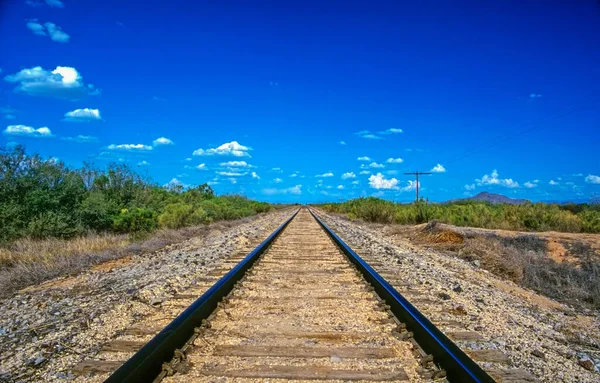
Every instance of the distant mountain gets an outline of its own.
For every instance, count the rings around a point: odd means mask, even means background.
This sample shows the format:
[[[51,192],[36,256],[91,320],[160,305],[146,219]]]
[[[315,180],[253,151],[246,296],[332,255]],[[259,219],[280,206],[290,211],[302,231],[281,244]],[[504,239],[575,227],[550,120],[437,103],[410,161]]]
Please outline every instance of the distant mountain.
[[[449,202],[471,201],[486,202],[494,204],[501,204],[503,203],[508,204],[512,204],[517,205],[526,203],[529,200],[521,199],[514,199],[507,197],[503,195],[485,192],[482,192],[474,196],[467,198],[448,201]]]

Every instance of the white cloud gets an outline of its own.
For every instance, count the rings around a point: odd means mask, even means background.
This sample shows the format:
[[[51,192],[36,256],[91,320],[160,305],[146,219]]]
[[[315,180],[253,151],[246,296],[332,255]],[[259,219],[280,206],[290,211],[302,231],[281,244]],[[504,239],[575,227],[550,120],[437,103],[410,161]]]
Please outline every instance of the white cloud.
[[[438,173],[442,173],[446,172],[446,170],[443,165],[442,165],[438,163],[438,164],[431,169],[431,172]]]
[[[231,177],[235,177],[244,176],[249,173],[245,172],[237,172],[222,171],[216,173],[223,176]]]
[[[169,189],[173,189],[182,187],[186,187],[186,185],[184,184],[176,178],[172,178],[168,183],[164,185],[165,187]]]
[[[284,171],[281,168],[277,167],[273,167],[271,170],[275,172],[276,172],[280,173]]]
[[[600,176],[589,174],[591,175],[586,176],[585,181],[586,182],[592,184],[600,184]]]
[[[120,144],[118,145],[112,144],[107,147],[108,150],[121,151],[149,151],[153,150],[153,147],[148,145],[140,144]]]
[[[230,155],[238,157],[250,157],[250,154],[248,152],[251,148],[244,146],[240,144],[236,141],[231,141],[233,142],[225,143],[216,148],[205,149],[198,149],[192,153],[197,156],[208,155],[206,156],[214,155]]]
[[[159,137],[153,141],[153,146],[170,145],[174,145],[174,142],[171,140],[165,137]]]
[[[341,190],[345,188],[344,187],[343,185],[339,185],[338,184],[337,189]]]
[[[192,158],[190,157],[188,157],[184,160],[187,161],[192,161]]]
[[[403,133],[403,130],[401,129],[395,128],[391,128],[386,130],[377,132],[380,134],[396,134]]]
[[[291,178],[296,177],[299,175],[296,173],[292,173],[292,175],[291,173],[289,177],[293,177]]]
[[[376,140],[383,139],[383,138],[367,130],[363,130],[355,133],[354,134],[362,138],[368,139],[372,139]]]
[[[467,185],[469,184],[465,185],[465,189],[468,190],[474,190],[475,188],[475,184]]]
[[[583,173],[575,173],[577,174],[572,174],[572,176],[577,177],[582,177],[583,175]]]
[[[528,181],[523,184],[525,188],[534,188],[538,186],[537,183]]]
[[[352,184],[357,185],[361,183],[357,180],[353,181],[352,180]]]
[[[385,161],[388,163],[402,163],[403,161],[403,159],[401,158],[389,158]]]
[[[418,183],[415,181],[410,181],[412,180],[408,181],[408,185],[399,189],[402,191],[410,191],[415,190]],[[420,185],[420,182],[419,184]]]
[[[98,109],[82,108],[84,109],[76,109],[72,111],[65,113],[64,118],[65,121],[76,122],[87,122],[97,120],[102,120],[100,113]]]
[[[44,23],[43,25],[39,23],[37,19],[31,19],[26,23],[26,27],[32,31],[36,35],[45,36],[49,36],[51,40],[61,43],[67,43],[71,37],[66,33],[60,27],[53,23],[49,22]]]
[[[255,172],[252,172],[251,174],[252,178],[259,179],[260,181],[260,176],[257,176],[259,175]]]
[[[371,174],[371,172],[367,170],[364,170],[362,171],[358,174],[365,175]]]
[[[220,166],[231,167],[253,167],[244,161],[230,161],[226,162],[220,163]]]
[[[205,163],[200,163],[202,164],[197,165],[195,168],[199,170],[206,170],[208,169]]]
[[[141,166],[147,166],[151,164],[144,160],[137,163],[139,164],[136,165]]]
[[[385,165],[377,163],[378,162],[373,162],[368,165],[371,168],[384,168],[385,166]]]
[[[46,70],[39,66],[22,70],[14,74],[4,77],[5,81],[12,83],[17,84],[15,91],[34,96],[41,96],[61,98],[76,100],[88,95],[97,95],[101,92],[91,84],[85,84],[80,74],[75,68],[58,66],[52,71]]]
[[[339,144],[342,145],[346,145],[346,142],[344,141],[340,141]]]
[[[71,137],[63,137],[60,139],[67,141],[72,141],[80,143],[89,143],[96,142],[98,141],[97,137],[91,136],[81,135],[77,135],[79,136]]]
[[[549,184],[553,186],[560,184],[559,183],[553,180],[551,180],[550,179]]]
[[[302,186],[303,185],[299,184],[292,187],[283,189],[279,189],[271,188],[263,189],[263,194],[270,195],[283,194],[287,194],[300,195],[302,192]]]
[[[351,172],[346,172],[348,173],[344,173],[341,177],[343,179],[347,179],[354,178],[356,177],[355,173]]]
[[[35,130],[33,127],[22,125],[10,125],[2,132],[6,135],[18,136],[39,137],[51,137],[53,136],[50,129],[46,127],[42,127]]]
[[[361,156],[363,157],[358,157],[357,160],[360,161],[371,161],[371,158],[367,156]]]
[[[280,178],[276,178],[272,180],[274,181],[272,182],[277,183],[281,183],[284,181]]]
[[[335,175],[332,172],[328,172],[323,174],[317,175],[314,177],[332,177]]]
[[[371,175],[369,178],[369,184],[372,188],[377,189],[398,189],[398,180],[395,178],[387,179],[381,172],[376,175]]]
[[[516,188],[520,185],[515,181],[511,179],[501,179],[499,178],[497,170],[493,170],[492,175],[485,175],[480,179],[475,179],[477,186],[488,185],[497,185],[506,187],[511,188]]]

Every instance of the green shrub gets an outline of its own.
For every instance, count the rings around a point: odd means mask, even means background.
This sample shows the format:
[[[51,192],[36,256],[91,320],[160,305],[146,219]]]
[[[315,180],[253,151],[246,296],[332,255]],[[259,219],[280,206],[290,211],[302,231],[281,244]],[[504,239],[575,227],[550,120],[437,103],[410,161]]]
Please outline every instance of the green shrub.
[[[116,216],[113,220],[113,230],[122,233],[150,232],[157,227],[157,217],[156,213],[147,209],[134,208],[130,209],[122,209],[119,215]]]

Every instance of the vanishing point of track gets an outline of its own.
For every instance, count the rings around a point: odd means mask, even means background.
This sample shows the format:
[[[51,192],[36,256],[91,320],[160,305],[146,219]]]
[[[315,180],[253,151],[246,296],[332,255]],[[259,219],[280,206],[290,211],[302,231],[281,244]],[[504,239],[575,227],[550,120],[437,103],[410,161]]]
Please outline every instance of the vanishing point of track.
[[[105,371],[114,371],[107,382],[161,381],[166,382],[211,382],[223,377],[238,381],[295,380],[314,380],[490,382],[495,381],[440,331],[353,251],[308,208],[300,208],[295,214],[249,254],[237,262],[213,285],[199,297],[192,294],[181,296],[193,301],[188,307],[124,363],[117,361],[82,362],[83,370],[94,370],[93,366],[110,366]],[[124,346],[141,343],[127,340],[119,343]],[[148,336],[151,332],[140,328],[139,334]]]

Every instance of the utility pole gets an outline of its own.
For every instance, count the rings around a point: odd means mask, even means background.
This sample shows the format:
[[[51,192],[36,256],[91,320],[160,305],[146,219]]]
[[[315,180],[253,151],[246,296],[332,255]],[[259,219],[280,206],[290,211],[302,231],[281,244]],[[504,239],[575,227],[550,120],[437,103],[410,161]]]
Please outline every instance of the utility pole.
[[[416,177],[416,200],[418,203],[419,199],[419,175],[429,175],[432,173],[428,172],[423,172],[415,171],[417,172],[413,172],[403,173],[406,175],[415,175]]]

